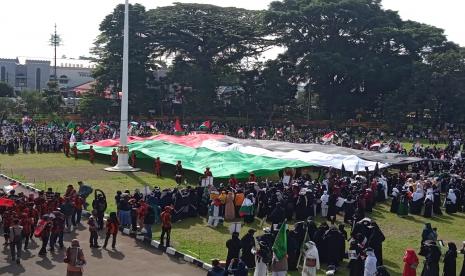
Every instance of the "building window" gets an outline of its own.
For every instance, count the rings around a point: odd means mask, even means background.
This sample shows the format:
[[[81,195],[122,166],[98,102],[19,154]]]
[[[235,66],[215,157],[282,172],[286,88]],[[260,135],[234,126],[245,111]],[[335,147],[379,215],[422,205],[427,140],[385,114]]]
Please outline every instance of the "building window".
[[[38,68],[36,70],[36,86],[35,84],[36,90],[40,90],[41,88],[41,70],[42,69]]]
[[[6,69],[3,65],[0,70],[0,80],[1,82],[5,82],[6,80]]]

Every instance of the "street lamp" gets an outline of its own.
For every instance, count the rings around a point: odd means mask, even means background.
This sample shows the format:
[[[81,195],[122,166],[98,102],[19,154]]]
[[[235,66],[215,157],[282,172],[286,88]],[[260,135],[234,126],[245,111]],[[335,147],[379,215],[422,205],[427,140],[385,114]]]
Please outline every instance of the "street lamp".
[[[127,138],[128,132],[128,79],[129,39],[129,5],[128,0],[125,0],[124,32],[123,51],[123,59],[122,82],[122,90],[121,109],[120,132],[120,140],[117,152],[118,154],[118,163],[113,167],[106,168],[105,170],[113,172],[130,172],[139,171],[139,169],[131,167],[128,162],[128,148],[127,144],[128,136]]]

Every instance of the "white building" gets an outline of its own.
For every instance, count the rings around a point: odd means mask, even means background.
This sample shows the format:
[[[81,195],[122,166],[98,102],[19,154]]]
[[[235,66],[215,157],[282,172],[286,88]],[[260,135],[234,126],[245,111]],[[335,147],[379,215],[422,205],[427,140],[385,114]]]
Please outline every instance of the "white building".
[[[30,90],[41,90],[47,87],[47,82],[54,79],[54,73],[53,60],[45,60],[29,58],[4,59],[0,58],[0,81],[5,82],[15,88],[15,91]],[[90,60],[68,59],[57,59],[57,78],[61,91],[65,94],[77,86],[94,81],[91,75],[91,71],[95,66]]]

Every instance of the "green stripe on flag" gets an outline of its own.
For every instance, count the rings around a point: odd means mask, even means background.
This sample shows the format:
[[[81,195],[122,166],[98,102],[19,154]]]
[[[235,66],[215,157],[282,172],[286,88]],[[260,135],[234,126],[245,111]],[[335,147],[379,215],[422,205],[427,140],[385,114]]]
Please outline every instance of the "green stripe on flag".
[[[160,157],[162,162],[175,165],[178,160],[182,161],[183,168],[189,170],[202,174],[207,166],[210,168],[215,178],[227,178],[232,174],[239,178],[247,178],[250,172],[254,172],[258,176],[262,176],[269,175],[287,167],[294,168],[313,166],[316,164],[295,160],[290,160],[274,158],[242,153],[237,151],[218,152],[205,148],[193,148],[175,144],[159,140],[150,140],[146,141],[132,143],[128,145],[130,152],[135,151],[137,158],[153,158]],[[94,150],[100,154],[111,155],[112,149],[117,147],[104,147],[94,146]],[[77,146],[79,151],[88,151],[90,146],[79,142]]]

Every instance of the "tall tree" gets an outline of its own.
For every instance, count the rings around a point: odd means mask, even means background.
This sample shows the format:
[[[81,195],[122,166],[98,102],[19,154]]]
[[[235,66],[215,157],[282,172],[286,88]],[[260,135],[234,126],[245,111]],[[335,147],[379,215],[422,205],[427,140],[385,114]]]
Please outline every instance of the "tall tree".
[[[387,120],[391,122],[405,121],[408,116],[413,117],[416,122],[428,122],[437,123],[446,122],[461,123],[465,122],[465,113],[462,108],[465,104],[465,49],[461,48],[459,49],[453,49],[443,52],[429,54],[424,62],[418,62],[415,64],[412,76],[409,80],[404,82],[397,90],[386,98],[385,105],[385,115]]]
[[[122,72],[124,12],[124,5],[118,5],[111,14],[107,15],[100,25],[100,33],[95,42],[95,47],[91,50],[96,57],[97,66],[93,72],[95,78],[97,82],[95,89],[98,93],[102,93],[106,90],[110,90],[115,96],[122,90],[121,86]],[[149,30],[148,28],[145,7],[139,4],[129,6],[129,93],[129,109],[132,114],[141,112],[142,107],[150,103],[147,100],[147,94],[151,92],[148,88],[148,83],[152,75],[150,72],[153,66],[149,57],[151,50],[148,39]]]
[[[148,12],[151,31],[149,37],[153,51],[152,58],[174,58],[172,74],[173,80],[193,87],[193,93],[186,97],[187,101],[194,104],[192,112],[209,113],[215,98],[215,90],[220,83],[218,79],[225,66],[238,66],[245,58],[257,56],[269,46],[264,38],[266,33],[262,24],[262,12],[235,8],[225,8],[212,5],[175,3],[171,6],[161,7]]]
[[[385,94],[395,90],[404,80],[408,79],[413,61],[421,59],[425,51],[435,51],[446,46],[446,40],[442,30],[414,22],[403,22],[396,12],[382,9],[380,0],[285,0],[281,2],[273,2],[266,16],[267,26],[272,29],[278,43],[287,49],[286,54],[296,66],[295,76],[303,82],[311,82],[313,91],[319,93],[321,102],[330,118],[349,118],[354,116],[353,110],[372,108],[374,102]]]
[[[14,88],[9,85],[8,83],[4,82],[0,82],[0,97],[13,97],[14,95]]]

